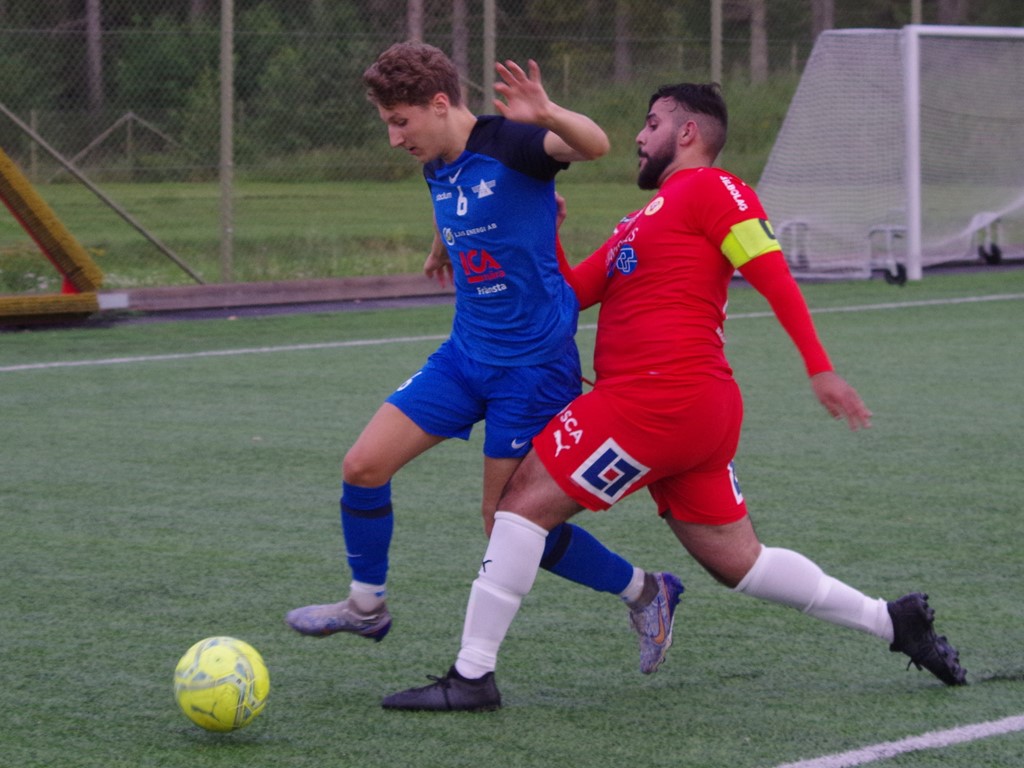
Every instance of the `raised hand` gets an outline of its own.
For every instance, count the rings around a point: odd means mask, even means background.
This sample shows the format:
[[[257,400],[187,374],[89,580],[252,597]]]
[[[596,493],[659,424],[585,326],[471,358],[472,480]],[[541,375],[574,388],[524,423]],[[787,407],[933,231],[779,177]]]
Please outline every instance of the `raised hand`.
[[[542,84],[539,65],[531,58],[528,62],[528,74],[515,62],[496,63],[495,68],[503,82],[496,83],[494,89],[505,100],[495,99],[493,103],[503,117],[519,122],[547,126],[551,118],[553,105]]]

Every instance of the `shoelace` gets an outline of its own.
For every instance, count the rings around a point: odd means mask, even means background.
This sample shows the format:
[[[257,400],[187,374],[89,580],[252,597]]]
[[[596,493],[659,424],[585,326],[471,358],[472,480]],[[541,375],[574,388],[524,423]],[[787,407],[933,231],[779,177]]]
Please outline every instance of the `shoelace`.
[[[427,679],[433,681],[432,685],[436,684],[441,686],[443,688],[447,689],[451,687],[451,677],[447,675],[442,676],[426,675]]]

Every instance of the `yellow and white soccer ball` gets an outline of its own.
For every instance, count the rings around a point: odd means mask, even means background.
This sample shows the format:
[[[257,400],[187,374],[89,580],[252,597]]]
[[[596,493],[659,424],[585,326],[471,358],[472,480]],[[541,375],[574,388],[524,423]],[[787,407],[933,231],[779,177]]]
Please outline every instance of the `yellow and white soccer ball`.
[[[186,716],[196,724],[210,731],[229,731],[245,727],[264,709],[270,689],[269,673],[260,654],[248,643],[231,637],[215,636],[197,642],[179,659],[174,676],[174,692],[177,703]]]

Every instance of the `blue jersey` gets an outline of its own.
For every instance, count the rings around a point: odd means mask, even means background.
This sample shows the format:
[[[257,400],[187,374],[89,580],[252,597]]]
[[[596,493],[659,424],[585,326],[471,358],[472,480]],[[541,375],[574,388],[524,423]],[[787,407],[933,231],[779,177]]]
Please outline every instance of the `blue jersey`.
[[[451,338],[463,354],[482,363],[503,366],[524,366],[549,362],[571,352],[579,304],[559,270],[555,249],[557,207],[554,196],[554,176],[567,165],[551,158],[543,149],[545,129],[513,122],[497,116],[479,116],[461,156],[448,165],[440,158],[424,166],[424,174],[432,194],[436,223],[452,262],[456,296],[456,308]]]

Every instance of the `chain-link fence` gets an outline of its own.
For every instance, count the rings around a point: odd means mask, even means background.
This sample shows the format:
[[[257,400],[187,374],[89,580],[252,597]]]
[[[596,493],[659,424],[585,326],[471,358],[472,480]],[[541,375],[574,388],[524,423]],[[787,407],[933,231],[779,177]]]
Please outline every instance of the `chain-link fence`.
[[[82,3],[25,1],[7,6],[0,71],[4,104],[95,179],[118,181],[202,181],[216,178],[218,165],[220,8],[213,0],[116,2],[95,0],[91,5],[99,17],[82,14]],[[381,133],[375,112],[366,104],[360,80],[362,70],[390,43],[415,35],[448,51],[462,72],[471,106],[490,112],[484,93],[492,62],[484,62],[486,2],[432,1],[235,0],[235,165],[241,180],[304,181],[383,177],[412,172],[401,156],[382,163]],[[554,97],[579,102],[611,85],[709,76],[709,2],[672,3],[538,0],[494,4],[494,49],[498,58],[539,60]],[[0,142],[39,181],[50,181],[62,171],[22,133],[6,120],[0,127]],[[810,36],[786,24],[771,48],[776,67],[795,68],[809,50]],[[742,3],[730,3],[737,8],[725,16],[727,69],[744,68]]]
[[[273,206],[259,207],[269,196],[290,201],[277,207],[283,218],[314,220],[322,185],[413,179],[419,168],[401,153],[389,151],[375,110],[365,100],[360,74],[386,45],[415,35],[448,51],[463,74],[468,101],[475,110],[491,111],[486,93],[493,65],[489,58],[539,61],[551,96],[594,117],[628,145],[638,124],[645,95],[662,82],[709,79],[720,69],[723,82],[741,93],[743,104],[728,92],[732,108],[764,119],[739,120],[730,147],[746,152],[742,124],[751,123],[762,162],[798,74],[811,49],[816,29],[824,25],[897,27],[910,21],[915,5],[927,22],[942,14],[958,22],[1021,24],[1018,0],[991,0],[967,5],[956,0],[865,0],[854,5],[822,0],[580,0],[233,0],[233,178],[239,189],[231,230],[243,253],[235,279],[305,277],[408,268],[408,264],[353,266],[339,252],[380,239],[388,252],[420,252],[419,238],[410,232],[381,232],[381,221],[370,221],[360,239],[345,243],[311,224],[267,234]],[[99,185],[114,188],[144,223],[212,281],[224,224],[216,218],[220,173],[222,2],[211,0],[0,0],[0,102],[11,117],[0,116],[0,146],[9,154],[101,257],[147,250],[147,245],[114,234],[131,228],[84,202],[91,199],[33,135],[37,136]],[[271,266],[270,251],[296,249],[339,254],[335,262],[306,267]],[[600,162],[586,179],[631,183],[633,162]],[[171,273],[112,277],[126,282],[175,282],[183,276]],[[0,223],[0,256],[9,249],[9,222]],[[361,215],[351,208],[334,212],[335,216]],[[718,48],[711,29],[721,21]],[[354,200],[374,197],[362,187]]]

